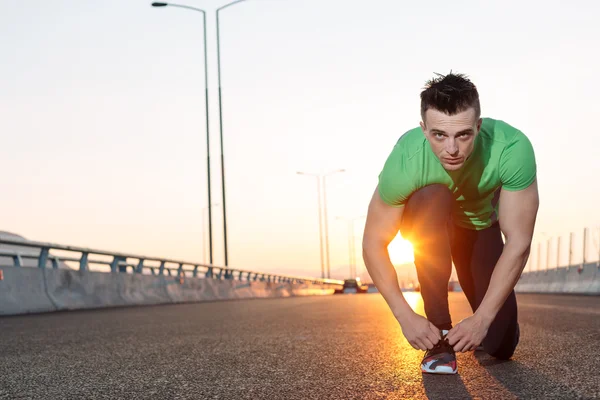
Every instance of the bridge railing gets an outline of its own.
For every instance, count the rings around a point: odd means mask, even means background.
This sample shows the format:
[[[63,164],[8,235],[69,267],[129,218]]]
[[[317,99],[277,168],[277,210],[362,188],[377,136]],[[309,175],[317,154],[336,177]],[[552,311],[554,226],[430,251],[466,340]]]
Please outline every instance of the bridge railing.
[[[329,284],[340,285],[344,283],[340,280],[293,276],[229,268],[227,267],[179,260],[153,257],[72,246],[50,243],[18,240],[14,239],[0,239],[0,244],[30,248],[31,252],[15,250],[0,249],[0,258],[7,258],[12,259],[12,267],[20,268],[25,265],[24,260],[33,259],[38,268],[51,268],[58,269],[62,263],[69,262],[77,264],[80,271],[89,271],[91,265],[100,265],[107,266],[111,273],[149,274],[158,276],[167,275],[181,278],[186,277],[206,278],[222,280],[261,281],[283,283],[296,283]],[[65,255],[56,255],[57,250]]]

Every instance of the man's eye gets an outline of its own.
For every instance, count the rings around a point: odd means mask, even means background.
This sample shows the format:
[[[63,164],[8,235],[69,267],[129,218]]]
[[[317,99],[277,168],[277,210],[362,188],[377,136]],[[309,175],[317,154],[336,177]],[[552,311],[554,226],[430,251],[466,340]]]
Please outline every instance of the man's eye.
[[[443,138],[444,136],[443,134],[439,133],[435,133],[435,137],[439,139]]]

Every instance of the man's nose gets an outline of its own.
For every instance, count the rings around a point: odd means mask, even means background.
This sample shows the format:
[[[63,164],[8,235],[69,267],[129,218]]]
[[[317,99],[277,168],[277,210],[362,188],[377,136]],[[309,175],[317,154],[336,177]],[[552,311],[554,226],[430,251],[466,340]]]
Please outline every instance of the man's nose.
[[[447,142],[446,149],[446,150],[448,154],[453,156],[457,154],[458,152],[458,147],[455,141],[451,139]]]

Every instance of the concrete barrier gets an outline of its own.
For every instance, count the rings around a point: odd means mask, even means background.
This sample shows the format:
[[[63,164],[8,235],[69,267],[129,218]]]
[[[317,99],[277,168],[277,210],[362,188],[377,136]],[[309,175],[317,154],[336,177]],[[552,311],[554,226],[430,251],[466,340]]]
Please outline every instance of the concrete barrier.
[[[174,277],[164,281],[165,289],[169,296],[171,302],[176,303],[196,302],[203,301],[220,299],[216,293],[214,286],[215,281],[211,279],[184,278],[184,280],[180,283],[179,279]],[[231,298],[229,291],[228,290],[223,298]]]
[[[294,296],[300,296],[323,295],[327,295],[332,294],[336,290],[333,288],[329,288],[320,286],[316,286],[311,284],[305,284],[301,285],[293,286],[292,291]]]
[[[0,282],[0,315],[8,315],[30,313],[55,311],[56,307],[48,297],[44,277],[44,273],[43,269],[33,268],[0,267],[3,278]]]
[[[243,281],[197,278],[169,276],[158,276],[122,273],[107,273],[75,270],[4,267],[2,269],[4,279],[0,281],[0,315],[12,315],[42,312],[125,306],[150,305],[235,299],[325,295],[333,294],[336,286],[307,283],[303,284],[282,283],[259,281]]]
[[[110,307],[127,305],[126,301],[119,295],[119,281],[116,276],[118,274],[73,270],[65,270],[43,269],[44,273],[49,297],[56,306],[58,310],[69,310],[86,309],[102,307]]]
[[[167,291],[167,280],[173,281],[173,279],[167,276],[156,276],[137,274],[129,274],[118,273],[112,274],[117,283],[118,296],[128,305],[152,305],[170,303],[172,301]]]
[[[600,269],[596,263],[589,263],[582,266],[563,267],[546,271],[536,271],[523,273],[514,290],[519,293],[564,293],[594,295],[600,295]]]
[[[230,286],[225,290],[228,290],[232,298],[240,299],[255,298],[282,297],[289,297],[288,288],[291,284],[283,283],[276,284],[271,282],[253,281],[246,282],[242,281],[229,281]],[[279,285],[287,290],[277,293]]]
[[[553,269],[551,272],[552,277],[552,281],[548,287],[548,292],[553,293],[559,293],[563,292],[566,280],[567,268],[561,268],[557,269]]]
[[[600,267],[596,267],[596,274],[594,279],[588,290],[591,293],[596,293],[600,294]]]

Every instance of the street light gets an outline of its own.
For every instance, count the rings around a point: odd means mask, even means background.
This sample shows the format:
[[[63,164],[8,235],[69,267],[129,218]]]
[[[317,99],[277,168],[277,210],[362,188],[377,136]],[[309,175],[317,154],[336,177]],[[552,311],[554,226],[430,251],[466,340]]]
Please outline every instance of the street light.
[[[546,247],[546,273],[549,269],[550,265],[550,257],[551,243],[552,239],[550,236],[547,240]]]
[[[366,218],[366,216],[360,216],[351,218],[347,218],[339,216],[335,218],[338,220],[345,220],[348,224],[348,240],[349,256],[349,260],[350,278],[353,278],[357,276],[355,249],[355,238],[354,234],[355,230],[354,225],[354,221],[359,219]]]
[[[330,256],[329,249],[328,226],[327,202],[326,191],[326,180],[327,176],[340,172],[344,172],[346,169],[340,169],[324,174],[323,177],[323,191],[324,213],[325,238],[327,261],[327,273],[328,279],[331,279],[330,272]]]
[[[550,252],[550,247],[551,239],[547,232],[540,232],[540,236],[543,238],[546,238],[546,266],[545,270],[547,271],[549,266]],[[537,266],[536,271],[540,271],[541,269],[541,243],[538,239],[537,259],[536,262],[537,262]]]
[[[202,208],[201,224],[202,230],[204,233],[205,231],[205,225],[204,212],[208,209],[212,207],[216,207],[220,205],[219,203],[214,203],[209,206],[206,206]],[[203,235],[203,248],[202,259],[205,264],[206,262],[206,252],[207,254],[206,247],[206,239]]]
[[[208,82],[208,73],[207,50],[206,19],[206,12],[201,9],[184,5],[160,2],[151,3],[153,7],[164,7],[169,6],[183,8],[201,12],[203,15],[204,41],[205,84],[205,102],[206,124],[206,135],[207,157],[207,174],[208,196],[208,204],[209,228],[208,230],[209,234],[210,260],[210,264],[213,264],[213,251],[212,228],[211,190],[210,156],[210,145],[209,122]]]
[[[220,134],[221,156],[221,166],[222,188],[223,214],[224,247],[225,259],[225,266],[228,266],[228,250],[226,216],[226,206],[225,183],[224,156],[223,131],[222,106],[221,74],[220,49],[220,36],[219,13],[221,10],[246,0],[236,0],[225,5],[217,9],[216,13],[217,31],[217,47],[218,69],[218,86],[219,102]]]
[[[321,250],[322,278],[324,274],[323,259],[322,231],[323,231],[321,223],[321,186],[323,186],[323,212],[324,228],[325,244],[326,262],[327,278],[330,279],[330,259],[329,250],[328,227],[326,188],[326,178],[331,175],[341,172],[345,172],[345,169],[339,169],[323,174],[312,174],[298,171],[296,174],[317,177],[319,204],[319,223]]]
[[[321,278],[325,280],[325,269],[324,265],[323,246],[323,241],[322,230],[323,232],[322,223],[322,215],[321,192],[321,181],[319,176],[315,176],[317,177],[317,183],[318,205],[319,231],[320,252],[321,272]],[[302,172],[297,172],[297,174],[302,175],[309,175],[311,174],[306,174]],[[316,175],[311,175],[314,176]]]

